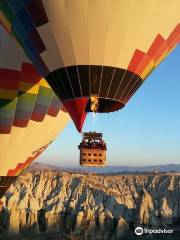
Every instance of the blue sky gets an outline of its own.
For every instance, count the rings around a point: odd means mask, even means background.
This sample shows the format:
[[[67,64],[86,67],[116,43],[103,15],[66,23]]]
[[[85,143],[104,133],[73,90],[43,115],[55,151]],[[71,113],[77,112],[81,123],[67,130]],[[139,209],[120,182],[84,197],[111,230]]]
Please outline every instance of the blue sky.
[[[162,164],[173,163],[180,163],[180,77],[180,44],[160,65],[148,78],[127,104],[123,110],[114,113],[104,114],[89,114],[84,125],[84,131],[94,130],[102,132],[108,147],[108,165],[119,165],[138,166]],[[78,166],[79,160],[79,154],[78,145],[81,140],[81,136],[76,130],[72,122],[70,122],[67,127],[54,143],[39,157],[38,161],[61,166]]]

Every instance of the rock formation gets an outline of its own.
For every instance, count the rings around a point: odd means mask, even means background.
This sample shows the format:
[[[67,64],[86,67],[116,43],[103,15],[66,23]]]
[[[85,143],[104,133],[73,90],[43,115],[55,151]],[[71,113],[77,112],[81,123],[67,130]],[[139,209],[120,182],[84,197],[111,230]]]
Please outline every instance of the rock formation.
[[[10,188],[2,200],[4,205],[0,212],[0,232],[13,234],[26,233],[54,233],[52,234],[83,236],[83,239],[108,239],[112,240],[119,239],[125,239],[129,235],[128,239],[135,239],[134,230],[135,226],[150,226],[154,228],[160,227],[167,228],[175,227],[179,228],[180,224],[180,175],[129,175],[108,176],[92,174],[79,173],[73,173],[43,170],[45,171],[32,171],[24,173],[18,179]]]

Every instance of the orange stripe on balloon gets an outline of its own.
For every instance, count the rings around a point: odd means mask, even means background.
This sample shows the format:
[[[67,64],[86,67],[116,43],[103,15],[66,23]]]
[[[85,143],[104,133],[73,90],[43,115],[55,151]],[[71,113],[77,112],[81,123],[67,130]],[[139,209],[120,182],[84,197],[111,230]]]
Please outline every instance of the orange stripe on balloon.
[[[136,49],[132,58],[128,67],[128,70],[132,72],[136,72],[135,71],[137,68],[140,62],[141,62],[145,55],[145,53],[138,49]]]
[[[32,155],[32,156],[27,158],[27,160],[23,163],[18,163],[15,169],[10,169],[7,174],[7,176],[16,176],[20,174],[23,170],[27,168],[27,165],[30,165],[44,150],[50,145],[52,141],[51,142],[45,145],[38,150],[36,154]]]
[[[143,80],[147,77],[154,67],[156,67],[167,55],[176,45],[176,44],[180,42],[180,24],[178,24],[166,40],[159,34],[158,34],[150,47],[147,52],[148,53],[145,53],[138,49],[136,49],[128,67],[128,70],[135,73],[141,77]]]
[[[11,169],[10,169],[7,174],[7,176],[15,176],[15,170]]]
[[[157,36],[150,47],[147,53],[151,58],[153,58],[160,48],[165,41],[165,40],[159,33]]]
[[[11,26],[8,21],[7,18],[6,20],[2,14],[0,14],[0,24],[4,29],[5,31],[11,35]]]
[[[153,59],[154,59],[156,67],[159,63],[160,63],[163,58],[164,60],[163,55],[164,57],[166,53],[168,48],[167,47],[167,42],[165,41],[162,45],[159,50],[155,55]]]
[[[148,55],[146,54],[143,59],[140,63],[139,65],[135,71],[136,74],[140,76],[141,74],[145,69],[151,61],[153,59]]]
[[[168,49],[170,49],[174,47],[172,46],[178,43],[180,43],[180,24],[178,24],[170,35],[167,39],[166,43],[167,42]]]

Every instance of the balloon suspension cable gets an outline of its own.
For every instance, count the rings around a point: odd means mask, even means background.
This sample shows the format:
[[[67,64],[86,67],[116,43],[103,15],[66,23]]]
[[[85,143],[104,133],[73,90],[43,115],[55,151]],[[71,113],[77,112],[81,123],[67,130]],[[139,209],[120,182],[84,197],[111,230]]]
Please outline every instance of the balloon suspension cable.
[[[95,121],[96,118],[96,112],[92,112],[92,116]]]

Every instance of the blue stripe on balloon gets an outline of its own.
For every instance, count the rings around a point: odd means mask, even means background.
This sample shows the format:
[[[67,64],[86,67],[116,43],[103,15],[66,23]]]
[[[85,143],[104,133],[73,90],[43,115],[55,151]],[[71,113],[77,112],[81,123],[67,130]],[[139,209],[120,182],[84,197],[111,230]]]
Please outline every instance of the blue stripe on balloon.
[[[31,19],[28,13],[27,13],[25,8],[21,10],[21,12],[20,10],[16,16],[21,22],[24,27],[25,28],[27,32],[31,32],[36,31],[36,28],[35,27],[32,23]]]
[[[17,13],[24,7],[21,1],[22,0],[7,0],[7,3],[12,10],[13,8],[13,12],[16,14]]]
[[[28,31],[33,32],[31,31],[36,31],[36,29],[33,25],[29,16],[28,15],[28,20],[23,20],[27,17],[26,13],[25,15],[21,13],[19,15],[17,14],[20,10],[25,11],[24,5],[22,1],[20,0],[15,1],[13,0],[7,0],[6,5],[9,10],[14,16],[14,20],[15,21],[11,22],[12,27],[12,31],[16,34],[17,39],[23,48],[26,54],[35,66],[39,69],[40,73],[44,76],[46,76],[49,72],[45,64],[41,58],[38,50],[34,44],[33,43],[31,38],[28,34]]]
[[[17,40],[19,40],[19,36],[21,40],[19,41],[25,52],[25,53],[32,62],[39,70],[41,75],[46,76],[48,74],[48,70],[40,57],[39,53],[37,53],[37,52],[26,34],[25,33],[24,31],[16,21],[15,21],[12,26],[12,29],[16,36],[17,36]]]
[[[27,5],[33,0],[20,0],[26,5]]]
[[[36,31],[36,29],[32,22],[30,17],[26,9],[24,4],[20,1],[22,0],[16,0],[17,1],[12,0],[8,0],[8,3],[10,8],[13,12],[17,20],[17,21],[21,22],[21,23],[24,28],[26,32],[31,32]],[[18,3],[16,2],[18,1]]]

